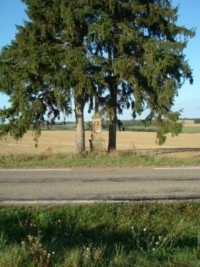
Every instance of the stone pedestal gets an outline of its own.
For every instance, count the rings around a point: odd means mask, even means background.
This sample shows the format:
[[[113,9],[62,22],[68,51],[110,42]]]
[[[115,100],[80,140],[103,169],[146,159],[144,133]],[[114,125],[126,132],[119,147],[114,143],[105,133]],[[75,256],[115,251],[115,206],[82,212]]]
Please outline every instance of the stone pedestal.
[[[90,144],[90,151],[94,151],[101,152],[105,151],[105,140],[101,137],[102,125],[102,118],[100,114],[96,113],[92,118],[92,130],[91,139],[89,140]]]
[[[100,139],[91,139],[89,140],[90,144],[90,151],[103,152],[105,151],[105,140],[102,138],[98,138]]]

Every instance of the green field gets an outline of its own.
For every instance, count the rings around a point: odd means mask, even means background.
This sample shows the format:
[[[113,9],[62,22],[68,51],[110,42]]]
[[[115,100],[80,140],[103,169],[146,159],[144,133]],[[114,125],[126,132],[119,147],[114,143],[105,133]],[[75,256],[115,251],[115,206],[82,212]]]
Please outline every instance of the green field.
[[[197,127],[183,127],[183,133],[200,133],[200,126],[195,126]]]
[[[122,127],[121,129],[117,128],[117,130],[121,130],[139,132],[155,132],[156,130],[156,128],[153,122],[149,125],[145,126],[144,122],[141,120],[126,120],[122,121]],[[48,128],[47,127],[43,127],[42,130],[58,130],[62,131],[66,130],[69,131],[73,131],[76,129],[76,125],[75,122],[65,122],[67,123],[61,122],[63,123],[58,123]],[[200,127],[199,123],[194,123],[192,119],[191,122],[188,126],[187,123],[183,128],[183,133],[200,133]],[[92,128],[92,122],[86,122],[85,125],[85,130],[86,130],[90,131]],[[108,123],[104,121],[102,126],[103,128],[103,130],[108,130]]]
[[[0,208],[0,267],[7,267],[92,267],[127,267],[196,267],[200,266],[200,202],[174,202],[172,203],[156,203],[114,204],[98,204],[86,206],[47,207],[17,208],[12,207]]]

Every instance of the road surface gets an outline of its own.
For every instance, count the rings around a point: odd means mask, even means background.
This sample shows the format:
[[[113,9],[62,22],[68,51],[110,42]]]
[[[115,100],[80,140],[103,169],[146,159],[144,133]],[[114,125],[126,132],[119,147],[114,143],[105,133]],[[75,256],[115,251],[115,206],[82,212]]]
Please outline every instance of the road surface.
[[[143,200],[172,199],[200,199],[200,167],[160,168],[156,168],[150,167],[146,168],[83,168],[61,169],[8,169],[0,169],[0,205],[35,203],[43,204],[54,203],[84,202],[101,201],[134,201]]]

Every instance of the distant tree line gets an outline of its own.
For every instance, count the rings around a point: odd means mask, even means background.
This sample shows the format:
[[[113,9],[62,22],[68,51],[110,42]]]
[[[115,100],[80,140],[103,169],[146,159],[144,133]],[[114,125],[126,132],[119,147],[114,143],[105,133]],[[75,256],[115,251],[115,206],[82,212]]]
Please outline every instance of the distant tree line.
[[[194,123],[196,124],[200,124],[200,119],[196,118],[198,119],[194,119]]]

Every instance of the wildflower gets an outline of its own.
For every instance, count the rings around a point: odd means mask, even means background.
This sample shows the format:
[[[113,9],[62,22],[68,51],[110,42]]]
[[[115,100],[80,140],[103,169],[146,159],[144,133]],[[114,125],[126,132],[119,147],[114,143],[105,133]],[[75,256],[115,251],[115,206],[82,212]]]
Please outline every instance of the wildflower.
[[[146,229],[146,228],[144,228],[143,230],[145,233]]]
[[[27,237],[30,242],[34,240],[34,237],[30,235],[27,236]]]

